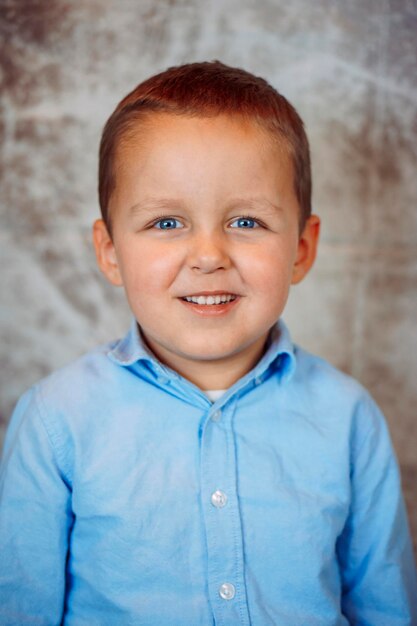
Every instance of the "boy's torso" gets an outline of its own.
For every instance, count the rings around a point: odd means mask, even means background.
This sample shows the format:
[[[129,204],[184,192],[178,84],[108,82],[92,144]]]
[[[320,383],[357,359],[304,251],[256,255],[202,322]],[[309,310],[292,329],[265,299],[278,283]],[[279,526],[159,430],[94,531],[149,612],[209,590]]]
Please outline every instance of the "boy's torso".
[[[69,489],[73,517],[67,566],[67,590],[65,624],[182,624],[254,624],[341,625],[349,623],[341,613],[341,579],[337,545],[350,512],[352,449],[370,427],[369,419],[357,419],[359,405],[368,400],[360,386],[322,361],[298,349],[293,352],[288,339],[213,405],[198,388],[148,358],[131,362],[129,350],[96,351],[48,379],[35,390],[40,417],[52,443],[57,464]]]

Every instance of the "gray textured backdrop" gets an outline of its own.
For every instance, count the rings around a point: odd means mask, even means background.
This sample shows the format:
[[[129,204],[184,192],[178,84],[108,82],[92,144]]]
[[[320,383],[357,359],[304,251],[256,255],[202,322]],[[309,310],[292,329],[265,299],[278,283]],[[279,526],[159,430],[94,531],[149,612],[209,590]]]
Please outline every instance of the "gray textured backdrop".
[[[405,490],[415,539],[417,535],[417,332],[417,185],[417,84],[416,61],[417,6],[415,0],[317,0],[199,1],[95,0],[0,0],[1,108],[1,204],[0,265],[2,273],[1,306],[1,421],[3,430],[17,397],[34,381],[98,343],[121,335],[130,319],[120,291],[105,284],[94,264],[89,225],[98,214],[96,194],[97,147],[103,123],[121,97],[146,76],[176,63],[217,58],[264,76],[296,105],[306,123],[312,147],[315,210],[323,219],[323,233],[317,265],[308,280],[293,290],[285,317],[296,340],[358,378],[368,387],[385,412],[401,465]]]

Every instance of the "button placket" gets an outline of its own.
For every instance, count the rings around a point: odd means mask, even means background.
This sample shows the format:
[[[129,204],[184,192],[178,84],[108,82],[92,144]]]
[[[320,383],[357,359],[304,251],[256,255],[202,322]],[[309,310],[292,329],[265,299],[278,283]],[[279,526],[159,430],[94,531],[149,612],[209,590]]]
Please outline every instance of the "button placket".
[[[237,396],[235,402],[227,405],[209,414],[203,431],[201,445],[201,494],[207,544],[208,568],[208,585],[215,621],[221,626],[228,626],[233,623],[242,626],[250,626],[245,587],[242,533],[237,493],[235,439],[232,423]]]

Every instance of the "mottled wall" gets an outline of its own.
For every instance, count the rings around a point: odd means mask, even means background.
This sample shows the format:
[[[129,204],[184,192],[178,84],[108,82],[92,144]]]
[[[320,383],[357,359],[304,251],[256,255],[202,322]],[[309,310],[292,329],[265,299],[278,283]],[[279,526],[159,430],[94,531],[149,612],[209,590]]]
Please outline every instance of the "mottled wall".
[[[401,464],[414,535],[417,539],[417,332],[417,185],[417,88],[416,59],[417,6],[413,0],[358,0],[350,2],[323,0],[194,1],[116,0],[0,0],[1,92],[1,202],[0,265],[2,273],[1,306],[1,422],[5,425],[18,395],[34,381],[97,343],[121,335],[130,318],[120,291],[107,286],[96,268],[90,241],[90,224],[98,214],[96,194],[97,146],[102,125],[122,95],[150,74],[180,62],[218,58],[265,76],[296,105],[305,120],[312,146],[315,209],[323,219],[321,251],[313,274],[291,294],[286,317],[297,340],[355,376],[369,388],[386,413]]]

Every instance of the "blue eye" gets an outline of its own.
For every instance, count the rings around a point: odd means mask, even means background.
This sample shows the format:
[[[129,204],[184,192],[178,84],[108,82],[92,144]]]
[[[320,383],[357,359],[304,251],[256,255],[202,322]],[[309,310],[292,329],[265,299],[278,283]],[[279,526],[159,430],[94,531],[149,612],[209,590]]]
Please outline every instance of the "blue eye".
[[[250,217],[240,217],[233,221],[230,226],[233,228],[238,228],[251,229],[256,228],[259,226],[258,222],[254,219]],[[233,225],[236,224],[236,226]]]
[[[179,228],[182,228],[182,225],[180,221],[174,218],[169,217],[161,219],[154,223],[154,225],[157,229],[166,230],[171,230]]]

